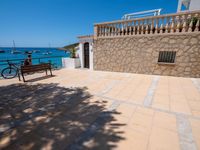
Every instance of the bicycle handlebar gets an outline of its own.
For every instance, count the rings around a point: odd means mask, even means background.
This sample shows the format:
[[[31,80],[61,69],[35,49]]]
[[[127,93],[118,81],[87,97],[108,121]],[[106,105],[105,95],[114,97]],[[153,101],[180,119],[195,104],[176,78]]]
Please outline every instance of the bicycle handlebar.
[[[7,60],[8,65],[16,65],[21,64],[19,65],[23,64],[24,61],[22,61],[19,63],[11,63],[11,61],[9,60]]]

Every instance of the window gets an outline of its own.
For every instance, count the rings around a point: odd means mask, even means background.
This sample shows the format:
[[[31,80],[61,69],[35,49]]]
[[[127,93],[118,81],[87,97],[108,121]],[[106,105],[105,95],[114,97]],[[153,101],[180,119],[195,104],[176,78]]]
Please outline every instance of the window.
[[[159,54],[158,63],[175,63],[176,51],[160,51]]]

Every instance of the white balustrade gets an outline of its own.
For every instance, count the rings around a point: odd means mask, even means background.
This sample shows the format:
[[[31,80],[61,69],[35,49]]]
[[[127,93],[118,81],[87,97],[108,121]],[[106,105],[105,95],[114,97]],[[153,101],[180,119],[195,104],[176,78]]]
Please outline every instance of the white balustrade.
[[[110,22],[95,24],[95,26],[94,30],[95,34],[94,36],[95,38],[104,37],[127,36],[143,35],[148,34],[166,34],[170,33],[171,34],[175,33],[194,32],[200,32],[200,11],[192,11],[188,12],[183,12],[174,14],[170,14],[158,16],[148,17],[144,18],[140,18],[129,20],[123,20]]]

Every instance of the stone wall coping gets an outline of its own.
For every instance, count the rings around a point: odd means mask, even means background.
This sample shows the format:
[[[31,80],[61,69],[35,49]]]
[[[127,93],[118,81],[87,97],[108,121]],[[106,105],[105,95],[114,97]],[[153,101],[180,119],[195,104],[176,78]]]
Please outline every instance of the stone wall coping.
[[[89,39],[87,38],[93,39],[94,35],[86,35],[82,36],[78,36],[77,38],[82,39],[86,39],[84,38]]]

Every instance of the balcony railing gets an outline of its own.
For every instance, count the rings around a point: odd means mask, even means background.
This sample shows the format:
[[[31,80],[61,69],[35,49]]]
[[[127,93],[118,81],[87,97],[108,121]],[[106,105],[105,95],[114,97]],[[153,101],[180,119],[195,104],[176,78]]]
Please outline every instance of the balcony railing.
[[[180,13],[163,15],[150,17],[140,18],[129,20],[124,20],[95,24],[94,31],[95,29],[94,34],[95,32],[94,38],[109,37],[130,36],[154,34],[161,34],[176,33],[195,32],[199,32],[200,30],[200,11],[191,11],[189,12],[182,12]]]

